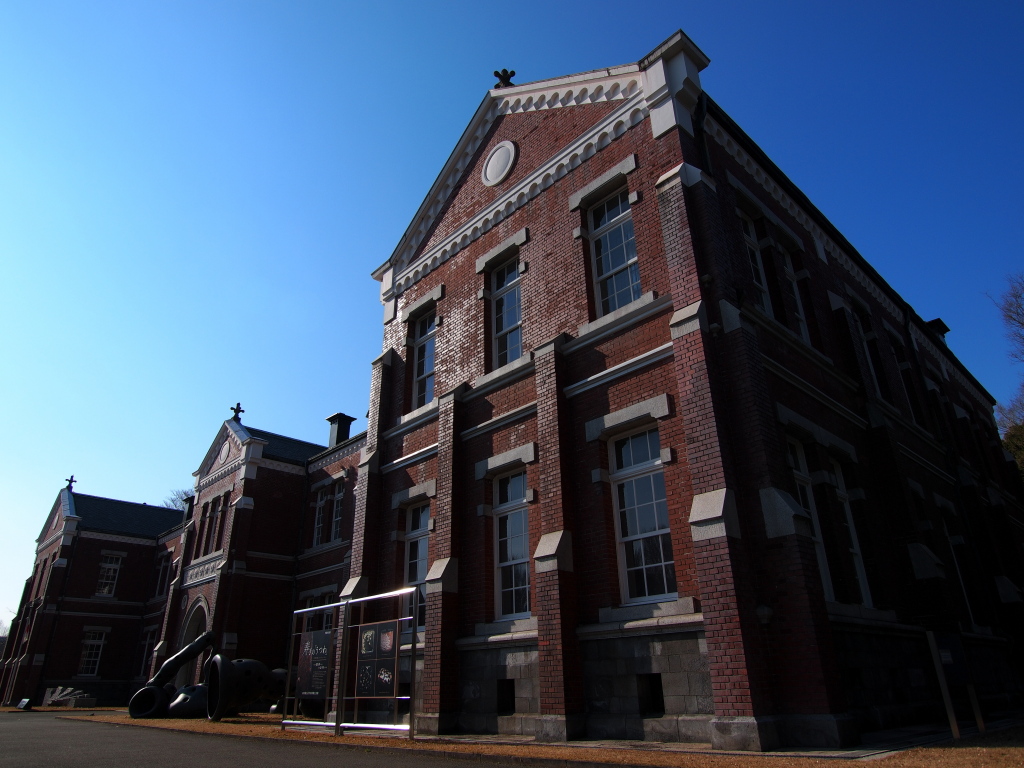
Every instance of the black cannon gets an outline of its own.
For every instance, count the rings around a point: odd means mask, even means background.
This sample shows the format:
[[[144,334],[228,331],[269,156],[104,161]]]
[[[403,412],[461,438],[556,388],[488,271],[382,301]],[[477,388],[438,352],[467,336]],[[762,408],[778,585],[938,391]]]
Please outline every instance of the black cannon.
[[[234,713],[260,699],[278,700],[284,695],[287,671],[282,669],[269,670],[264,663],[251,659],[231,660],[219,653],[214,653],[204,666],[203,683],[175,688],[170,681],[184,665],[214,645],[214,632],[206,632],[165,662],[147,685],[135,693],[129,703],[129,715],[134,718],[208,718],[215,721]]]
[[[184,665],[197,657],[214,644],[214,632],[208,631],[174,655],[167,659],[147,685],[135,693],[129,703],[129,713],[132,718],[163,718],[169,715],[173,695],[182,693],[171,684],[172,679]],[[202,716],[204,712],[197,714],[186,714],[182,712],[175,715],[179,717],[193,717]],[[179,695],[175,698],[174,703],[178,704]],[[185,710],[190,710],[186,705]]]

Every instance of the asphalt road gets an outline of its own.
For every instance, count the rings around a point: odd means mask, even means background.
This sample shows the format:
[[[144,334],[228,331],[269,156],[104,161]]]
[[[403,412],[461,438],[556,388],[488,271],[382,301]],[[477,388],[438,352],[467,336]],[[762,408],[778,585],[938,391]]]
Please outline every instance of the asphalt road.
[[[406,768],[480,768],[496,765],[494,760],[453,759],[428,755],[396,756],[392,754],[300,742],[271,742],[252,739],[213,736],[58,719],[52,713],[0,713],[0,767],[37,768],[192,768],[202,766],[221,768],[286,768],[293,765],[305,768]]]

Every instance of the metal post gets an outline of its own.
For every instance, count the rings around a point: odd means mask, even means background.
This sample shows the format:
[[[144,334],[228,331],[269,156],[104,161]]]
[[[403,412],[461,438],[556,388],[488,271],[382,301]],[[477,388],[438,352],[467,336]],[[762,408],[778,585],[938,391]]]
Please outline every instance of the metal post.
[[[341,624],[341,668],[336,710],[335,731],[335,737],[343,734],[342,722],[345,703],[345,693],[347,685],[347,677],[348,665],[347,661],[349,629],[349,605],[346,601],[341,612],[342,619]]]
[[[292,673],[292,664],[295,636],[295,614],[293,613],[292,623],[287,660],[286,685],[284,695],[284,712],[282,713],[281,730],[286,730],[284,721],[287,719],[288,711],[288,694],[291,689]]]
[[[415,693],[416,657],[418,626],[419,594],[418,590],[412,594],[413,598],[410,602],[413,606],[412,616],[411,639],[410,678],[410,689],[409,740],[415,740]]]
[[[332,675],[334,664],[334,645],[333,641],[334,629],[336,623],[334,619],[333,608],[325,609],[325,617],[329,610],[332,620],[331,624],[332,628],[327,639],[329,644],[328,649],[328,654],[327,679],[325,688],[324,709],[324,721],[326,724],[329,711],[329,703],[331,696],[331,687]]]
[[[926,629],[926,635],[933,659],[938,678],[940,689],[953,737],[956,741],[960,739],[960,733],[958,723],[949,691],[946,677],[938,647],[932,631]]]

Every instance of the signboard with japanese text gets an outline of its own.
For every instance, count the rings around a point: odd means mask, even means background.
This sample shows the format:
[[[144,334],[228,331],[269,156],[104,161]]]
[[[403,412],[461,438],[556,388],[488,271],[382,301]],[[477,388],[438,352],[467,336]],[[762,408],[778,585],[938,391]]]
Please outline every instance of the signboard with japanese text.
[[[329,657],[331,650],[331,630],[326,630],[302,632],[299,652],[297,678],[297,696],[303,699],[324,699],[327,695],[329,676]]]

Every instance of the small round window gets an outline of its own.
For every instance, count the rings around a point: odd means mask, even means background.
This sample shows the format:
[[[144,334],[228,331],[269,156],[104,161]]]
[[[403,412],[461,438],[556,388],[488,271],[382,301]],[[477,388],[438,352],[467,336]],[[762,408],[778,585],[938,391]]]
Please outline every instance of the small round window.
[[[512,141],[502,141],[492,149],[483,165],[481,177],[483,182],[486,186],[494,186],[500,183],[508,176],[515,164],[517,157],[517,147]]]

